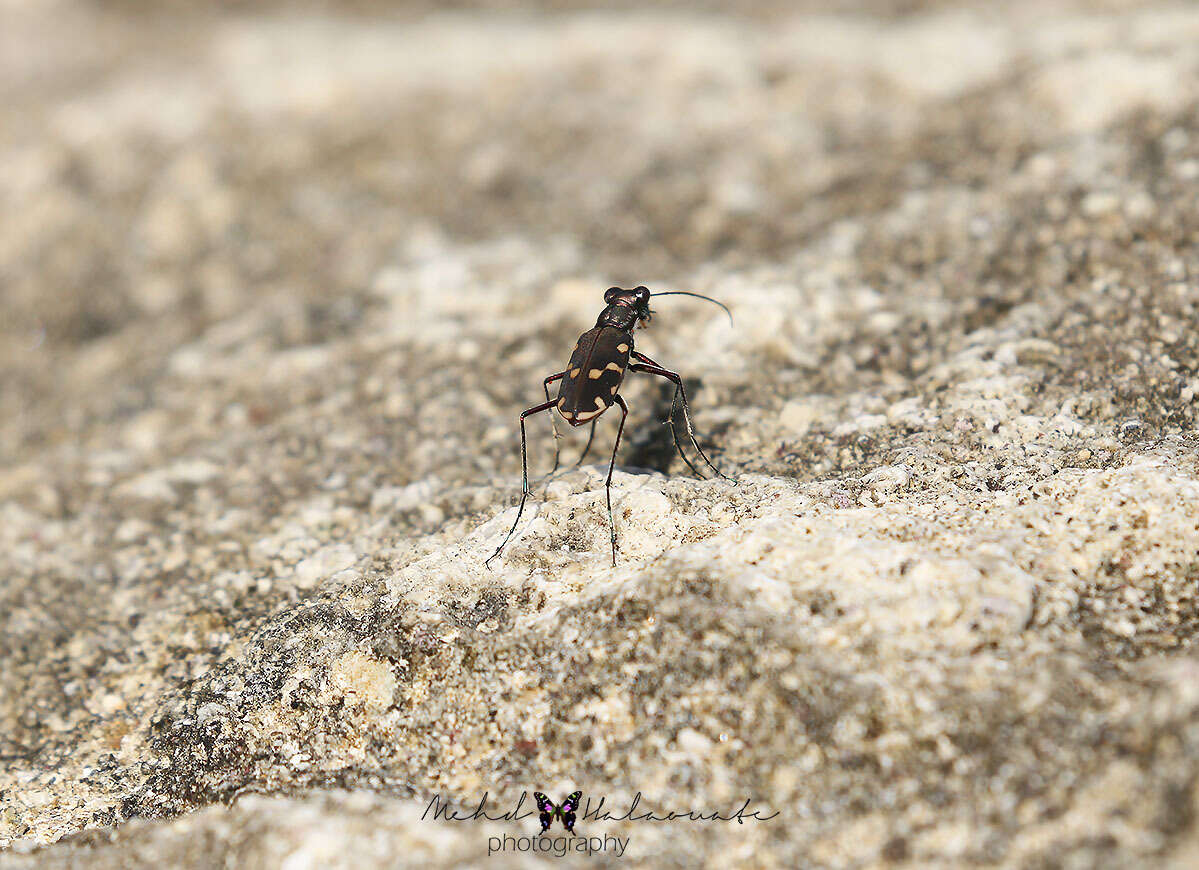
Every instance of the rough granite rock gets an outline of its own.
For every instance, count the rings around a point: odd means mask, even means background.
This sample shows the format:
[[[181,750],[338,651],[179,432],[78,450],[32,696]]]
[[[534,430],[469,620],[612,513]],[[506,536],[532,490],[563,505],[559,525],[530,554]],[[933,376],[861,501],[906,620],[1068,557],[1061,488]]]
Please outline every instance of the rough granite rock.
[[[1199,9],[1158,2],[887,2],[617,5],[483,3],[449,14],[430,4],[333,6],[8,3],[0,8],[0,868],[490,866],[488,838],[533,834],[537,820],[455,823],[421,818],[435,795],[468,813],[486,791],[497,814],[534,789],[667,810],[733,811],[747,799],[778,817],[746,822],[579,821],[580,835],[629,837],[628,852],[579,862],[672,867],[1190,867],[1199,863],[1199,490],[1195,400],[1199,392]],[[616,415],[602,417],[591,462],[539,483],[516,535],[489,572],[483,565],[512,523],[521,478],[516,420],[597,316],[604,287],[639,283],[707,292],[730,305],[735,326],[697,300],[663,299],[637,347],[684,374],[703,443],[736,483],[689,476],[668,435],[668,385],[631,375],[623,391],[632,410],[613,485],[620,553],[611,568],[602,483]],[[529,421],[532,470],[550,469],[549,423]],[[508,866],[540,866],[558,857],[507,852]],[[561,442],[569,466],[586,434],[574,429]]]

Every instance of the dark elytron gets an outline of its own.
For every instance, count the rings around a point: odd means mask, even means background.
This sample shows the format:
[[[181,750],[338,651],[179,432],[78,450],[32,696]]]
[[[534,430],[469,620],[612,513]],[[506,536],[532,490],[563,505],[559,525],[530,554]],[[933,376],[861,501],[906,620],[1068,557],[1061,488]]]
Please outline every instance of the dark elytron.
[[[630,333],[611,326],[597,326],[581,336],[562,379],[556,406],[561,416],[574,427],[595,419],[613,402],[624,376],[632,348]]]
[[[544,379],[545,402],[523,411],[520,415],[523,489],[517,516],[508,534],[486,564],[499,555],[518,525],[529,493],[525,418],[554,408],[572,427],[592,422],[591,433],[578,465],[590,450],[596,418],[615,403],[621,410],[622,415],[611,457],[605,486],[611,533],[612,563],[615,567],[616,533],[612,514],[610,488],[615,459],[628,409],[618,392],[627,371],[641,372],[666,378],[676,384],[669,422],[677,449],[692,472],[700,475],[683,450],[674,422],[674,412],[680,401],[690,441],[701,458],[717,474],[724,477],[703,452],[694,434],[686,393],[679,375],[662,367],[646,356],[635,351],[632,330],[648,323],[652,316],[649,304],[650,296],[687,295],[713,302],[731,316],[724,305],[708,297],[686,291],[670,291],[652,294],[645,286],[629,290],[612,287],[604,295],[606,307],[597,320],[595,327],[581,335],[565,370]],[[558,468],[560,455],[557,446],[558,431],[554,424],[555,456],[553,471]],[[550,399],[549,384],[561,381],[557,400]]]

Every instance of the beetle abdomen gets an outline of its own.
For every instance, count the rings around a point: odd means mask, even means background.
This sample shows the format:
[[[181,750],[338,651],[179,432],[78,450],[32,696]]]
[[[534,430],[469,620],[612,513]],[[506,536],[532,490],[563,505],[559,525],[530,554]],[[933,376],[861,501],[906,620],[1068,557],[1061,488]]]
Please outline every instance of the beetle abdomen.
[[[610,407],[623,379],[633,343],[631,334],[613,327],[595,327],[580,337],[561,382],[557,408],[562,417],[573,426],[590,421]]]

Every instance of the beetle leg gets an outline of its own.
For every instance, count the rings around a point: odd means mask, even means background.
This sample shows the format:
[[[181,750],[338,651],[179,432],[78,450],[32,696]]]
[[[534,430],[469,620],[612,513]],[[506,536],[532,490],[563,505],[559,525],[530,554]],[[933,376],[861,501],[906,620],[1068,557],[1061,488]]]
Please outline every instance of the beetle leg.
[[[555,403],[551,400],[523,411],[520,416],[521,445],[522,457],[522,495],[516,518],[506,537],[494,553],[485,562],[485,567],[489,568],[489,564],[504,548],[516,530],[529,494],[527,459],[527,448],[525,424],[525,419],[530,416],[553,408]]]
[[[616,455],[628,410],[623,398],[617,394],[613,396],[614,401],[622,408],[622,415],[614,445],[605,486],[610,525],[612,554],[612,566],[616,567],[616,543],[617,539],[611,503],[611,493],[610,489]]]
[[[550,476],[556,471],[559,466],[560,458],[560,442],[561,436],[557,429],[555,415],[551,413],[550,418],[554,438],[555,452],[553,467],[549,473]],[[543,384],[546,401],[551,402],[549,391],[549,387],[550,383],[561,379],[568,373],[564,371],[545,378]]]
[[[582,465],[583,461],[589,452],[591,448],[595,433],[596,424],[599,420],[593,420],[591,425],[589,437],[584,449],[578,460],[571,466],[576,468]]]
[[[695,435],[685,390],[681,378],[677,373],[667,370],[642,354],[635,351],[631,354],[641,362],[629,365],[630,370],[663,377],[673,382],[676,387],[675,396],[672,400],[672,405],[670,422],[677,449],[687,465],[697,476],[701,476],[684,453],[673,422],[675,404],[681,396],[683,413],[690,441],[706,464],[718,475],[728,480],[732,480],[715,466],[704,452]]]

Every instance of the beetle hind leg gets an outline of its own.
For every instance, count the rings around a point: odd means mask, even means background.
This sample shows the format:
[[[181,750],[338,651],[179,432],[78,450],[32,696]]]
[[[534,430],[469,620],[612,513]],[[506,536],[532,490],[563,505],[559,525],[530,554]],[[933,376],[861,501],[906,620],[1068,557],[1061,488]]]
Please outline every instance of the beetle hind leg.
[[[608,473],[605,485],[607,508],[609,516],[612,560],[612,566],[616,568],[616,548],[617,538],[613,515],[611,500],[611,484],[615,460],[628,410],[627,406],[622,397],[615,393],[613,397],[615,403],[619,405],[622,411],[622,416],[618,429],[610,461]]]
[[[589,436],[586,444],[580,456],[573,465],[572,468],[576,468],[580,467],[590,450],[594,439],[597,420],[592,420]]]
[[[522,494],[517,515],[511,528],[498,548],[485,562],[485,567],[489,568],[490,564],[501,552],[513,535],[519,523],[528,497],[530,493],[528,479],[527,452],[527,444],[525,424],[525,419],[530,416],[553,408],[555,403],[552,400],[521,412],[520,419],[522,465]]]

